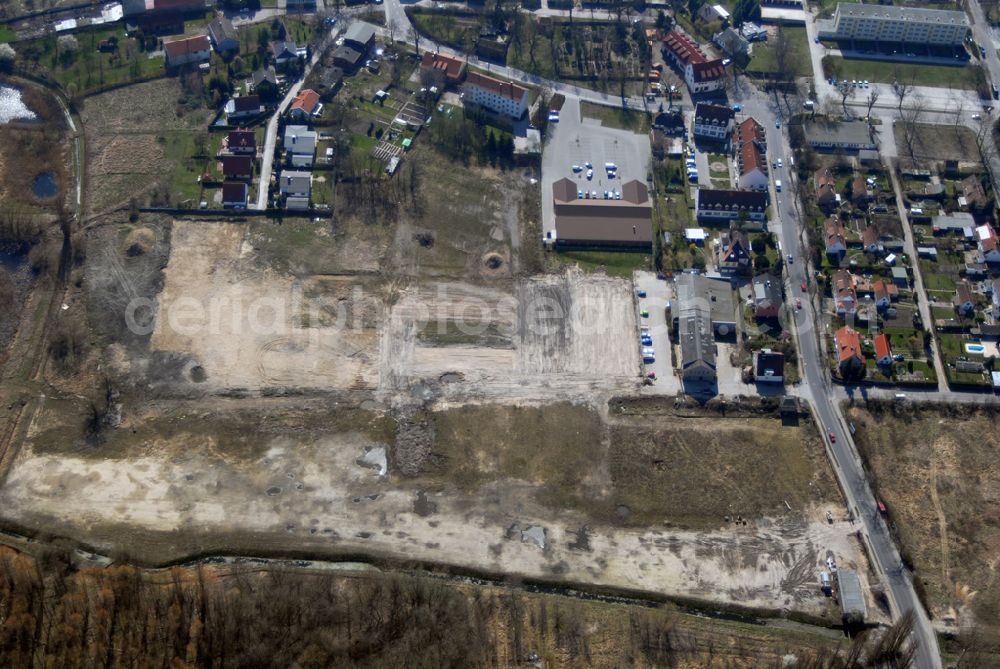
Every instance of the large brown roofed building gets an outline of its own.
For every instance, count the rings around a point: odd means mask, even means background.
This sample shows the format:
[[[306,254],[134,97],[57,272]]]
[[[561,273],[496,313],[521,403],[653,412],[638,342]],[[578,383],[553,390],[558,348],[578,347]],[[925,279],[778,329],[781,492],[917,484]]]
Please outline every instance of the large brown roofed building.
[[[597,247],[649,250],[652,245],[651,203],[646,186],[637,180],[629,181],[622,186],[620,199],[587,198],[581,197],[576,182],[564,177],[553,184],[555,224],[557,245],[564,246]]]
[[[462,60],[458,58],[444,54],[439,53],[425,52],[422,58],[421,67],[421,72],[439,72],[443,74],[445,85],[455,85],[461,82],[465,75],[466,69],[466,63]]]

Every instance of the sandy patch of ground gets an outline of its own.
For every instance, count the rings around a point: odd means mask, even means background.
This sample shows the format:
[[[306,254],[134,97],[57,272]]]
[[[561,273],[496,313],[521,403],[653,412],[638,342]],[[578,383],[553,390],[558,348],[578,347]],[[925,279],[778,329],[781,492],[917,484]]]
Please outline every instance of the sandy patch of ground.
[[[199,546],[204,539],[231,533],[254,537],[255,545],[292,545],[327,551],[382,554],[551,579],[565,579],[766,607],[788,607],[838,620],[836,608],[818,592],[818,575],[829,553],[843,566],[866,566],[849,524],[823,522],[824,507],[810,507],[805,514],[757,517],[748,525],[694,532],[662,527],[632,528],[593,523],[585,513],[552,510],[536,501],[536,484],[509,478],[485,483],[468,493],[393,476],[380,477],[375,469],[358,462],[368,448],[384,445],[361,431],[290,430],[262,435],[253,457],[237,456],[219,438],[199,431],[198,425],[218,425],[208,411],[175,415],[180,431],[160,437],[146,430],[150,440],[132,444],[127,459],[100,459],[100,450],[75,454],[37,452],[32,442],[44,427],[40,419],[0,493],[0,503],[7,517],[49,528],[86,528],[89,541],[111,527],[121,545],[141,547],[146,532],[172,532]]]

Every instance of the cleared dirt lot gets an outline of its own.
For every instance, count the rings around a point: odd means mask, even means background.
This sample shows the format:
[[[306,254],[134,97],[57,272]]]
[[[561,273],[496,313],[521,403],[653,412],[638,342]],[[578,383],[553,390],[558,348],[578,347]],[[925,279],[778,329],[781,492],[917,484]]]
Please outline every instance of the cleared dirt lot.
[[[154,561],[195,551],[287,550],[289,546],[337,555],[363,553],[560,580],[579,581],[764,607],[787,607],[836,620],[840,616],[818,590],[818,574],[828,553],[844,565],[865,563],[847,522],[826,523],[821,516],[839,503],[833,490],[822,490],[806,507],[768,507],[755,515],[744,514],[746,525],[713,518],[716,502],[700,502],[729,494],[729,484],[682,460],[659,474],[658,484],[680,487],[701,476],[703,495],[689,500],[653,498],[644,507],[629,490],[643,477],[613,463],[624,455],[612,436],[622,421],[639,429],[651,423],[663,438],[683,441],[686,449],[701,449],[699,434],[670,431],[676,415],[615,418],[609,435],[598,410],[566,403],[528,408],[492,406],[431,410],[415,416],[397,416],[341,402],[333,409],[324,400],[269,399],[155,403],[134,414],[126,407],[124,424],[99,442],[66,440],[65,434],[85,421],[88,406],[73,399],[45,403],[0,495],[0,506],[9,520],[86,539],[105,548],[115,547]],[[720,445],[746,435],[736,419],[715,419]],[[783,427],[773,419],[771,432],[789,431],[789,439],[813,442],[816,436],[804,428]],[[776,483],[777,494],[810,486],[811,478]],[[701,513],[699,531],[681,528],[680,520]],[[764,440],[758,440],[759,459],[776,459]],[[389,473],[379,476],[379,449],[385,449]],[[406,456],[414,476],[402,476],[397,467]],[[624,499],[637,508],[622,509]]]
[[[878,494],[883,497],[897,528],[906,555],[916,569],[918,582],[922,583],[937,624],[946,629],[975,622],[982,626],[994,645],[1000,645],[1000,582],[997,571],[1000,566],[1000,469],[996,455],[996,412],[959,407],[919,410],[900,407],[872,407],[869,411],[854,406],[849,411],[858,431],[856,441],[875,477]]]
[[[560,397],[586,399],[597,389],[618,390],[636,385],[639,369],[634,337],[636,316],[628,282],[576,272],[508,282],[503,289],[448,282],[393,285],[392,302],[385,301],[385,286],[376,278],[356,276],[296,276],[261,269],[252,234],[241,224],[177,221],[172,227],[170,255],[150,349],[190,356],[190,369],[201,368],[193,382],[215,390],[282,388],[375,390],[391,404],[398,394],[426,384],[428,396],[467,400],[477,397],[514,401],[518,398],[552,399]]]

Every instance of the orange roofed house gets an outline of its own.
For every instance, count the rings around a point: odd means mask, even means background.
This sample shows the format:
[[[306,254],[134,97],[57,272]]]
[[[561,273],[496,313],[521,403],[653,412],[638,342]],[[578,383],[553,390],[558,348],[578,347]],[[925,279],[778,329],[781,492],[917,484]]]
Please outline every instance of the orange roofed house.
[[[686,34],[678,30],[673,30],[667,33],[663,41],[663,54],[666,60],[676,66],[682,73],[691,94],[706,93],[721,90],[725,85],[725,67],[720,59],[708,59],[698,45]]]
[[[185,65],[206,62],[210,61],[211,44],[207,35],[199,35],[193,37],[174,40],[164,42],[164,51],[166,55],[166,67],[179,67]]]
[[[454,86],[460,83],[464,79],[466,72],[466,65],[465,61],[455,57],[439,53],[425,52],[422,59],[421,66],[421,70],[422,74],[427,75],[437,72],[441,73],[444,78],[444,84],[448,86]]]
[[[891,368],[892,364],[892,353],[888,335],[881,333],[874,338],[874,344],[876,364],[880,367],[885,368]]]
[[[320,113],[323,107],[321,103],[319,94],[310,89],[301,90],[292,103],[289,112],[290,116],[298,120],[307,120],[311,117]]]
[[[464,100],[467,105],[471,103],[492,112],[518,120],[526,114],[528,107],[528,90],[520,85],[510,82],[501,80],[475,72],[469,72],[463,87]]]
[[[838,365],[841,375],[846,379],[862,378],[865,366],[865,361],[862,351],[860,334],[849,326],[843,326],[835,332],[835,341],[838,360]]]

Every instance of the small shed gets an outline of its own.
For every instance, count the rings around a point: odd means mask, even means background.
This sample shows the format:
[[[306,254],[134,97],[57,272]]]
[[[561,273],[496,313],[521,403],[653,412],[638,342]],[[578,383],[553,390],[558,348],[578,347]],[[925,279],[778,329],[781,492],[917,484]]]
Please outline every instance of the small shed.
[[[707,234],[704,228],[687,228],[685,231],[685,238],[689,243],[693,243],[699,246],[703,246],[707,236]]]
[[[892,267],[891,271],[893,282],[896,285],[901,288],[908,288],[909,284],[909,278],[906,269],[902,267]]]

